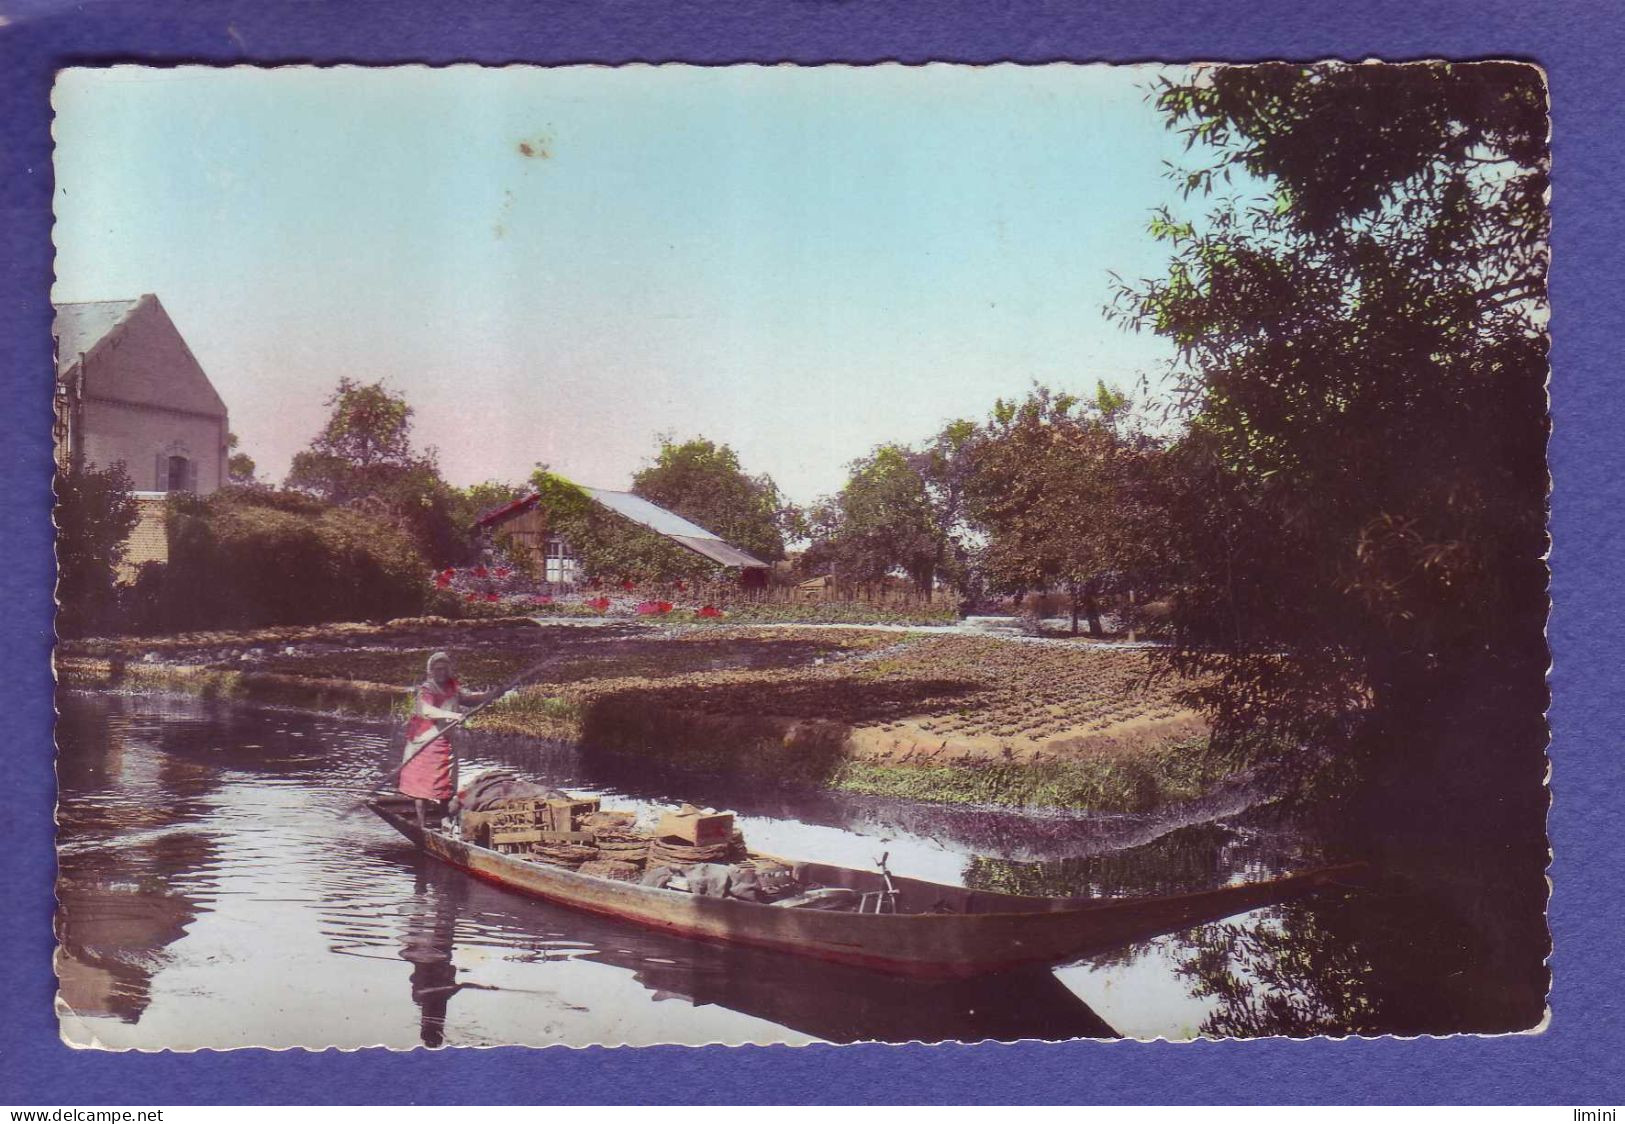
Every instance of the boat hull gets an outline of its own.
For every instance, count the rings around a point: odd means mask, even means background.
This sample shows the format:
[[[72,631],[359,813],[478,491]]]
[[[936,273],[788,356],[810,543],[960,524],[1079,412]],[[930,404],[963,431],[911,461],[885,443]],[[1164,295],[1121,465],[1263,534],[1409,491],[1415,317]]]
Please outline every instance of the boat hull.
[[[784,908],[723,898],[703,897],[579,874],[566,868],[537,863],[420,829],[406,812],[375,801],[371,809],[432,857],[489,883],[536,898],[690,939],[750,946],[888,973],[927,978],[962,978],[1028,966],[1063,963],[1266,905],[1358,877],[1363,868],[1357,865],[1322,869],[1268,881],[1168,897],[1125,899],[1041,899],[989,894],[900,879],[906,889],[925,887],[976,912],[897,914],[860,914]]]

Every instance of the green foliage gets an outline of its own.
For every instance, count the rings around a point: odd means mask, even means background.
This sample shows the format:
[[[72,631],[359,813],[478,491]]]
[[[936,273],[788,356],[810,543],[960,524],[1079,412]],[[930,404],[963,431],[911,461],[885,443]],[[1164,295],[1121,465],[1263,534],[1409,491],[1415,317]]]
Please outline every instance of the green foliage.
[[[330,416],[307,450],[295,455],[286,486],[311,492],[334,504],[381,493],[396,486],[402,476],[410,474],[423,463],[411,447],[411,419],[414,412],[402,396],[391,392],[382,381],[366,384],[343,376],[326,404],[331,408]]]
[[[719,446],[701,437],[679,444],[664,439],[654,462],[633,476],[632,492],[690,520],[758,558],[770,562],[784,558],[784,524],[795,524],[774,482],[767,475],[751,476],[745,473],[734,451],[727,445]]]
[[[1142,812],[1168,802],[1192,799],[1225,775],[1218,763],[1197,748],[1180,745],[1126,757],[1093,757],[1067,761],[994,762],[978,765],[944,766],[887,765],[849,761],[842,765],[833,782],[837,788],[872,795],[937,802],[1068,808],[1101,811]]]
[[[701,619],[696,623],[724,627],[730,624],[753,623],[889,624],[894,625],[942,625],[954,623],[960,618],[956,607],[948,604],[926,604],[895,608],[855,601],[837,601],[797,603],[750,602],[744,601],[729,608],[725,617],[709,621]]]
[[[1172,252],[1166,278],[1120,289],[1116,310],[1133,326],[1168,336],[1181,349],[1175,372],[1188,432],[1165,466],[1166,556],[1176,561],[1175,661],[1182,669],[1214,674],[1207,696],[1222,737],[1270,726],[1309,741],[1340,737],[1366,716],[1390,734],[1444,697],[1498,699],[1475,710],[1489,735],[1496,705],[1540,709],[1544,599],[1547,127],[1545,89],[1534,66],[1494,63],[1216,67],[1162,88],[1157,101],[1169,120],[1209,162],[1179,179],[1188,194],[1231,179],[1247,192],[1194,224],[1160,213],[1151,230]]]
[[[1092,635],[1102,634],[1098,600],[1111,581],[1141,567],[1134,509],[1139,501],[1137,467],[1151,444],[1126,428],[1128,399],[1101,383],[1090,404],[1037,386],[1022,403],[999,401],[972,450],[967,481],[967,507],[972,523],[987,535],[979,560],[983,575],[993,588],[1005,593],[1062,588],[1072,599],[1074,632],[1080,609],[1088,619]]]
[[[460,526],[471,527],[483,515],[527,494],[527,489],[521,486],[493,480],[489,480],[459,489],[452,489],[454,518]]]
[[[565,537],[574,550],[584,575],[590,578],[658,582],[701,579],[717,575],[717,564],[594,502],[586,492],[568,479],[540,468],[530,479],[550,530]]]
[[[526,488],[493,480],[488,480],[464,488],[446,487],[444,493],[446,504],[446,524],[457,531],[457,549],[448,557],[433,559],[436,565],[461,565],[476,560],[474,525],[481,516],[528,493]],[[492,539],[497,552],[507,563],[528,573],[534,569],[535,561],[529,551],[515,548],[513,540],[499,529]]]
[[[206,498],[183,494],[171,495],[168,508],[169,562],[144,565],[127,603],[127,627],[136,632],[169,632],[392,618],[420,613],[425,603],[427,565],[405,534],[351,509],[333,507],[308,496],[246,489],[224,489]]]
[[[127,541],[140,516],[131,481],[121,462],[99,470],[76,460],[56,478],[56,551],[58,567],[57,597],[59,604],[57,628],[62,636],[81,636],[107,628],[112,622],[117,571],[127,551]]]
[[[327,402],[332,412],[309,447],[295,455],[285,485],[331,503],[356,505],[407,534],[433,566],[456,565],[473,560],[473,545],[465,525],[458,522],[462,512],[457,494],[441,479],[435,450],[415,451],[410,440],[413,410],[403,396],[389,390],[382,381],[365,384],[343,376]]]
[[[229,483],[237,485],[255,485],[257,467],[255,461],[245,453],[238,452],[239,438],[235,433],[227,433],[227,447],[231,452],[227,464]]]
[[[879,446],[869,457],[851,463],[849,482],[835,498],[821,502],[809,516],[813,540],[802,564],[813,572],[826,572],[851,583],[879,582],[896,568],[907,573],[920,593],[929,593],[948,548],[948,540],[926,480],[909,449],[894,444]]]

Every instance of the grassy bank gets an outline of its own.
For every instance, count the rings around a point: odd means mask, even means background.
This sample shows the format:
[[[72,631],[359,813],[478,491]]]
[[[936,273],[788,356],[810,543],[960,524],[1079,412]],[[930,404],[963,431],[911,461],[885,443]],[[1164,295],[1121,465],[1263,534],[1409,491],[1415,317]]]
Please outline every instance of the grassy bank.
[[[496,733],[574,741],[593,752],[699,774],[725,773],[909,799],[1132,811],[1198,795],[1226,772],[1203,752],[1205,729],[1178,701],[1179,684],[1151,678],[1145,653],[1065,644],[1037,645],[996,638],[850,630],[751,629],[742,625],[678,628],[627,623],[590,628],[494,625],[484,634],[460,630],[454,644],[435,623],[308,650],[259,643],[240,651],[221,640],[166,650],[161,660],[66,650],[58,665],[65,684],[243,700],[377,718],[400,713],[430,651],[451,646],[465,680],[476,687],[508,679],[520,668],[542,665],[537,682],[479,717],[476,727]]]
[[[365,718],[388,718],[404,711],[403,693],[397,688],[373,683],[179,665],[128,663],[103,658],[67,656],[57,661],[57,677],[62,686],[138,693],[175,694],[207,699],[221,699],[343,714]]]

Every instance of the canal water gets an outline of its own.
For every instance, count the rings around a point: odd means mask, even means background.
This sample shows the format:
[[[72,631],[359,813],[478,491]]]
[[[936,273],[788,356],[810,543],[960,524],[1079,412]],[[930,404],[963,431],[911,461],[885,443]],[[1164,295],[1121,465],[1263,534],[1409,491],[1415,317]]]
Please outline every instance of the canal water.
[[[426,860],[367,811],[344,814],[392,758],[392,731],[362,721],[196,700],[64,692],[59,699],[59,1012],[63,1038],[76,1045],[152,1049],[486,1045],[846,1042],[1501,1032],[1533,1028],[1544,1015],[1544,884],[1490,846],[1467,855],[1412,844],[1392,849],[1375,884],[1266,908],[1070,965],[949,984],[907,982],[775,954],[688,942],[517,896]],[[999,812],[743,787],[720,778],[670,777],[567,747],[469,736],[462,746],[469,764],[519,767],[550,783],[626,808],[689,801],[734,809],[752,847],[847,865],[865,866],[886,851],[893,872],[947,883],[1048,895],[1137,895],[1201,889],[1352,857],[1336,830],[1283,811],[1240,786],[1192,806],[1151,816],[1021,816]]]

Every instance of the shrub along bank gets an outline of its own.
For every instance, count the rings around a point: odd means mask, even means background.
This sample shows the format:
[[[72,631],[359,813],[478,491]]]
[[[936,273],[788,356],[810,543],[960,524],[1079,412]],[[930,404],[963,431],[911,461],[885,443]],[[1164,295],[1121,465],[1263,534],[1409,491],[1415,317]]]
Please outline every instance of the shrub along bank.
[[[225,489],[206,497],[174,495],[168,509],[169,560],[143,566],[132,588],[122,597],[125,630],[138,633],[169,633],[198,629],[238,629],[344,620],[383,620],[423,613],[428,595],[427,565],[408,538],[394,526],[360,512],[290,493],[256,489]]]

